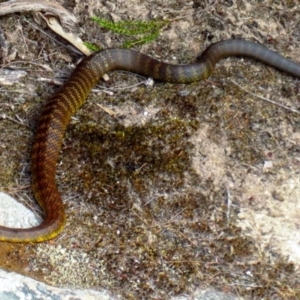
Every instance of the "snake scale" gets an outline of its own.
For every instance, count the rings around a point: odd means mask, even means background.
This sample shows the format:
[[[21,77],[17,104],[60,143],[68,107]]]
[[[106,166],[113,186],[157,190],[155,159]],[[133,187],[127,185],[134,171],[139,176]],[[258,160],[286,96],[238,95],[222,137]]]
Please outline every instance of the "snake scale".
[[[277,69],[296,77],[300,77],[300,65],[257,43],[239,39],[232,39],[218,42],[209,46],[201,55],[195,63],[183,65],[173,65],[161,62],[146,55],[132,50],[118,49],[110,49],[94,53],[81,61],[65,84],[52,96],[46,104],[39,120],[32,148],[32,184],[35,197],[44,212],[44,219],[40,225],[30,228],[11,228],[0,226],[0,241],[13,242],[41,242],[54,238],[62,231],[65,221],[65,215],[63,203],[55,181],[56,166],[65,132],[70,119],[86,100],[91,90],[105,73],[114,70],[125,70],[151,77],[164,82],[183,83],[189,83],[208,78],[212,73],[217,62],[221,59],[231,56],[241,56],[253,58]]]

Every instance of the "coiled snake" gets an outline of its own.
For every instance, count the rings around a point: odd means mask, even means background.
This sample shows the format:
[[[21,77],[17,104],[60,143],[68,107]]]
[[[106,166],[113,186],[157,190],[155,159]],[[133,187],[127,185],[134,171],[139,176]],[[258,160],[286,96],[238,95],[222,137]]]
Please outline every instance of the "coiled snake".
[[[65,221],[65,215],[63,203],[55,181],[56,166],[66,128],[72,116],[86,100],[91,90],[102,76],[106,73],[113,70],[125,70],[151,77],[164,82],[183,83],[189,83],[208,78],[212,73],[216,64],[220,59],[232,56],[241,56],[250,57],[296,77],[300,77],[300,65],[259,44],[244,40],[233,40],[219,41],[206,49],[195,63],[184,65],[172,65],[158,61],[148,56],[132,50],[118,49],[111,49],[98,52],[85,58],[76,68],[66,83],[49,99],[44,108],[39,121],[32,148],[32,184],[35,197],[44,212],[44,219],[41,224],[33,228],[17,229],[0,226],[0,241],[15,242],[42,242],[53,238],[59,234],[63,228]]]

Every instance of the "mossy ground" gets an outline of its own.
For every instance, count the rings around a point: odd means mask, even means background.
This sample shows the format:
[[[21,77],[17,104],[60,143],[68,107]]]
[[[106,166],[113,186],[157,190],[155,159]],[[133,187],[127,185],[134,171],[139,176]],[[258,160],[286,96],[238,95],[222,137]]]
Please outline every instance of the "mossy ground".
[[[269,298],[284,299],[300,299],[299,276],[291,263],[271,249],[262,248],[259,242],[237,226],[238,213],[246,206],[253,206],[261,201],[254,189],[251,197],[243,185],[248,175],[259,176],[266,184],[284,169],[296,176],[291,161],[297,161],[298,145],[289,140],[281,129],[285,126],[294,134],[299,130],[299,115],[252,97],[231,81],[232,80],[254,93],[277,98],[289,99],[291,106],[299,107],[299,83],[294,79],[249,60],[230,59],[221,63],[208,81],[186,85],[155,83],[153,88],[143,86],[131,87],[142,79],[122,72],[112,74],[109,82],[101,86],[114,90],[113,96],[93,93],[88,101],[72,120],[65,139],[56,177],[65,200],[68,223],[61,237],[46,244],[21,246],[8,245],[2,266],[60,286],[88,287],[110,289],[128,299],[165,299],[172,295],[190,292],[198,287],[213,286],[221,290],[253,299]],[[156,0],[146,4],[141,2],[126,10],[126,5],[120,7],[119,18],[126,19],[126,14],[134,14],[134,10],[158,12],[157,7],[164,11],[162,17],[183,19],[171,24],[156,42],[142,48],[143,52],[171,62],[188,62],[198,55],[201,45],[232,36],[250,38],[263,42],[266,35],[264,24],[266,14],[286,25],[276,29],[269,27],[268,33],[275,39],[274,44],[283,52],[298,58],[293,52],[283,48],[289,43],[277,32],[287,27],[290,43],[299,46],[299,37],[295,32],[292,16],[297,16],[291,1],[288,8],[280,11],[280,4],[270,1],[259,6],[261,10],[251,9],[241,0],[236,4],[226,1],[212,5],[206,1],[194,1],[191,6],[171,1],[163,4]],[[10,159],[1,160],[1,185],[9,192],[15,185],[15,178],[19,178],[19,185],[28,185],[30,176],[29,165],[29,146],[36,118],[42,102],[55,88],[36,80],[41,77],[53,78],[53,73],[34,69],[29,61],[38,59],[52,66],[56,74],[69,73],[60,53],[69,56],[69,50],[64,49],[29,27],[23,18],[30,20],[30,16],[10,16],[3,19],[3,29],[9,34],[21,23],[22,30],[7,37],[13,45],[22,32],[30,48],[15,46],[18,50],[18,58],[26,57],[27,62],[20,63],[30,74],[17,89],[23,90],[28,86],[35,86],[33,94],[1,94],[1,103],[13,103],[13,108],[4,104],[3,112],[11,117],[18,115],[29,127],[1,121],[1,155]],[[69,4],[81,18],[84,38],[94,43],[103,36],[102,44],[109,47],[124,43],[121,37],[103,31],[90,21],[83,6]],[[260,172],[259,165],[275,156],[277,160],[275,168],[267,173]],[[110,16],[111,11],[98,2],[96,12],[100,7],[104,16]],[[115,111],[116,115],[110,115],[97,106],[98,103]],[[122,82],[130,87],[120,92],[112,88]],[[28,263],[27,267],[19,263],[20,253]],[[282,197],[282,191],[275,186],[273,191]],[[31,195],[29,187],[24,193]]]

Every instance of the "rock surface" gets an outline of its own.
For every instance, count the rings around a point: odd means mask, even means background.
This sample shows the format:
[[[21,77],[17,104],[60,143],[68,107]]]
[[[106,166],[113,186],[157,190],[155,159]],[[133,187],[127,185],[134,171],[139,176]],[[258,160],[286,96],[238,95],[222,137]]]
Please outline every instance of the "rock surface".
[[[0,300],[38,299],[49,300],[55,299],[58,300],[69,300],[73,299],[80,300],[115,300],[122,299],[115,295],[113,296],[105,291],[97,291],[85,289],[69,289],[53,287],[25,276],[20,275],[13,272],[6,272],[0,269]],[[22,227],[33,226],[39,223],[38,220],[31,210],[30,210],[13,198],[4,193],[0,192],[0,201],[1,205],[0,214],[0,225],[15,227]],[[171,300],[184,300],[188,299],[203,300],[215,299],[232,300],[239,299],[234,296],[222,293],[213,289],[206,290],[197,290],[191,298],[186,296],[174,297]]]
[[[27,275],[54,286],[112,291],[126,299],[169,299],[175,295],[201,295],[193,291],[200,287],[210,287],[254,299],[300,299],[299,284],[300,259],[299,236],[300,179],[299,174],[299,115],[290,110],[263,100],[270,99],[292,108],[299,107],[299,81],[252,60],[231,58],[221,61],[209,80],[186,86],[155,83],[152,88],[142,86],[140,78],[120,72],[111,74],[109,83],[102,83],[103,90],[109,88],[111,93],[100,95],[94,91],[85,105],[72,120],[67,132],[56,176],[69,219],[61,236],[47,243],[22,245],[1,245],[0,250],[8,249],[5,255],[1,255],[3,268]],[[191,62],[208,44],[230,38],[243,38],[258,42],[295,60],[299,60],[299,6],[294,0],[285,5],[280,1],[265,0],[258,4],[247,1],[175,1],[171,0],[85,1],[60,1],[80,18],[80,33],[83,38],[104,48],[121,47],[125,37],[97,27],[89,18],[100,13],[110,20],[170,20],[155,41],[135,49],[167,62],[174,63]],[[29,26],[27,20],[15,14],[0,19],[9,47],[10,62],[26,60],[27,77],[11,90],[0,90],[1,115],[11,118],[0,122],[0,189],[19,199],[33,199],[29,207],[35,207],[30,186],[29,147],[40,106],[56,89],[51,80],[66,78],[80,57]],[[117,115],[104,112],[99,103]],[[34,47],[39,42],[42,47]]]
[[[73,299],[80,300],[117,300],[117,297],[112,297],[106,292],[99,292],[91,290],[62,289],[50,286],[27,277],[22,276],[12,272],[6,272],[0,269],[0,300],[18,300],[25,299],[62,300],[69,300]]]
[[[19,202],[15,200],[15,199],[4,193],[0,192],[0,225],[17,228],[23,228],[35,226],[39,223],[38,219],[34,213]]]

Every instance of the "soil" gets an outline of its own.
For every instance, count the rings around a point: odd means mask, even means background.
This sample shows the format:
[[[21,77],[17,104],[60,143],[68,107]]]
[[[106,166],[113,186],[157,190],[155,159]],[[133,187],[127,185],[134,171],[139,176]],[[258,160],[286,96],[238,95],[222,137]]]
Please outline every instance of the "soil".
[[[111,73],[109,82],[101,82],[83,107],[73,118],[67,132],[57,172],[57,181],[65,203],[68,220],[62,235],[50,242],[25,245],[2,244],[0,267],[28,275],[56,286],[81,288],[107,289],[127,299],[167,299],[171,296],[190,293],[197,288],[214,287],[221,291],[252,299],[300,299],[300,177],[298,168],[300,163],[300,117],[299,113],[300,87],[299,80],[250,59],[242,58],[230,58],[220,62],[214,73],[208,80],[187,85],[155,82],[153,86],[144,84],[145,78],[123,72]],[[297,1],[266,0],[262,1],[190,1],[158,0],[101,1],[95,0],[59,2],[75,14],[80,23],[73,30],[84,40],[105,48],[120,47],[128,37],[101,28],[89,19],[95,15],[114,21],[160,19],[169,21],[154,42],[141,46],[136,46],[137,50],[169,63],[187,63],[193,61],[211,43],[230,38],[243,38],[257,42],[299,62],[300,46],[300,9]],[[54,83],[66,79],[81,57],[66,47],[67,43],[54,34],[43,24],[37,29],[31,14],[1,16],[1,24],[8,46],[8,56],[3,59],[3,65],[27,71],[27,75],[17,84],[0,88],[0,113],[7,118],[0,121],[0,189],[30,206],[36,207],[30,186],[30,144],[41,106],[58,87]],[[110,115],[97,104],[114,112]]]

